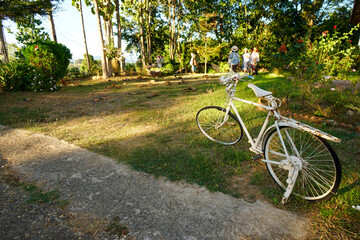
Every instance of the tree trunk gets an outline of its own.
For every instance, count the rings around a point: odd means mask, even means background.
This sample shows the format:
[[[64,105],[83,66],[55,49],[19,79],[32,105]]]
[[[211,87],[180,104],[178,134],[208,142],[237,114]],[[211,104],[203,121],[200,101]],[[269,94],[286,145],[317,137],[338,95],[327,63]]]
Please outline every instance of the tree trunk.
[[[173,28],[172,27],[172,0],[168,0],[169,16],[168,20],[169,24],[169,56],[172,61],[174,58],[174,53],[173,42],[172,35],[173,37],[172,32]]]
[[[115,0],[116,22],[117,24],[118,40],[117,42],[118,52],[120,56],[120,72],[123,72],[123,63],[122,59],[121,40],[122,39],[121,28],[120,14],[119,9],[119,0]]]
[[[182,60],[181,46],[180,41],[181,40],[177,39],[177,50],[178,60],[180,64],[179,63],[179,68],[181,74],[181,71],[184,66],[184,64]],[[179,24],[178,26],[178,33],[180,37],[180,33]]]
[[[207,41],[205,41],[205,65],[204,72],[206,75],[207,71]]]
[[[143,9],[141,6],[140,11],[140,38],[141,50],[141,54],[142,60],[143,68],[144,70],[146,66],[145,49],[144,37],[143,22]]]
[[[98,23],[98,28],[101,44],[101,59],[102,65],[103,77],[105,80],[108,79],[108,74],[107,69],[106,58],[104,48],[105,50],[103,34],[102,31],[101,20],[99,12],[99,7],[97,1],[98,0],[93,0],[95,8],[95,13],[97,17]]]
[[[4,62],[7,63],[9,62],[8,53],[6,47],[5,39],[3,29],[2,20],[0,17],[0,50],[2,55],[3,53],[4,57]]]
[[[80,12],[82,24],[82,27],[84,39],[85,50],[87,62],[88,71],[90,74],[91,70],[90,59],[89,57],[87,43],[86,39],[86,35],[85,31],[83,15],[82,6],[82,0],[79,0],[80,6],[79,4],[80,8]]]
[[[175,0],[173,0],[172,18],[172,29],[171,33],[172,47],[173,51],[171,60],[172,59],[176,58],[175,57],[176,42],[175,41],[175,31],[176,27],[175,22],[175,15],[176,11],[175,13],[176,4]]]
[[[151,62],[151,47],[152,49],[151,42],[151,26],[150,28],[151,22],[151,5],[149,5],[149,0],[146,0],[146,5],[148,17],[147,15],[147,56],[148,62]]]
[[[107,0],[107,4],[106,6],[108,15],[107,18],[108,18],[105,25],[106,25],[107,33],[107,41],[108,43],[107,48],[110,50],[112,50],[114,46],[113,32],[112,21],[112,15],[109,13],[111,12],[110,7],[110,0]],[[113,58],[107,58],[108,75],[110,76],[113,74],[112,59]]]
[[[51,33],[52,37],[52,40],[55,42],[57,42],[57,38],[56,33],[54,21],[52,11],[52,10],[51,8],[48,12],[48,16],[50,24]]]

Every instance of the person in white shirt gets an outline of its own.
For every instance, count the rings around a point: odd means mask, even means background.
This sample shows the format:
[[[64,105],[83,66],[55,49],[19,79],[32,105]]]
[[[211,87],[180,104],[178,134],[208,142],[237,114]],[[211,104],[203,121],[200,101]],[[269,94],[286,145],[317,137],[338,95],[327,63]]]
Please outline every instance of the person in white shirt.
[[[193,53],[191,53],[191,61],[190,59],[191,71],[193,75],[196,71],[196,68],[197,64],[196,55]]]
[[[250,53],[249,53],[247,48],[244,49],[243,60],[243,71],[246,73],[248,70],[250,59]]]
[[[259,52],[257,48],[255,47],[254,47],[250,57],[250,64],[254,71],[254,75],[258,74],[257,71],[257,67],[258,63],[260,60],[259,56]]]

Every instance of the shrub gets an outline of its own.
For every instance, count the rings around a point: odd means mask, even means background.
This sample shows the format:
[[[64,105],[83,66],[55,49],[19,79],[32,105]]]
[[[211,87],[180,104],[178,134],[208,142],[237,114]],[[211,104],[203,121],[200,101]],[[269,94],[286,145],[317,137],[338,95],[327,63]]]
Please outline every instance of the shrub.
[[[166,65],[167,66],[161,68],[161,70],[162,74],[163,74],[165,75],[174,73],[174,68],[173,64],[169,63]]]
[[[7,91],[55,91],[60,87],[56,85],[56,82],[65,76],[67,72],[67,68],[70,62],[71,55],[70,50],[66,47],[64,45],[49,41],[41,41],[24,46],[18,54],[19,59],[13,62],[6,64],[2,64],[0,68],[0,76],[2,88]]]
[[[17,60],[6,64],[2,64],[0,68],[0,83],[1,87],[6,91],[24,91],[29,90],[34,79],[38,77],[38,73],[34,67],[30,65],[25,61]]]
[[[67,71],[67,77],[70,79],[75,79],[80,78],[85,76],[85,74],[81,72],[79,68],[77,67],[71,66],[73,67],[69,67]]]
[[[328,31],[324,31],[317,39],[312,42],[299,42],[292,47],[288,53],[280,53],[275,55],[274,62],[276,62],[279,69],[289,72],[293,76],[297,86],[306,100],[322,114],[326,116],[330,113],[337,113],[344,109],[348,105],[355,101],[357,92],[351,91],[342,92],[334,88],[333,83],[334,78],[329,76],[341,77],[342,79],[352,73],[350,69],[354,62],[359,56],[359,52],[354,45],[352,45],[348,38],[357,27],[356,27],[348,33],[341,35],[336,32],[331,36]]]
[[[37,70],[37,68],[31,65],[25,60],[17,60],[10,63],[0,65],[0,87],[7,91],[55,91],[59,88],[54,80],[49,80],[48,76]]]
[[[228,63],[229,62],[220,62],[219,72],[220,71],[222,73],[226,73],[230,71],[230,69]]]
[[[49,81],[58,81],[66,75],[70,60],[72,56],[69,49],[65,46],[61,44],[51,41],[40,41],[33,43],[26,46],[21,50],[21,55],[33,66],[40,72],[49,78]]]
[[[88,70],[86,54],[84,54],[84,57],[81,63],[81,70],[84,72],[86,72],[91,75],[102,75],[102,72],[101,61],[95,60],[93,56],[91,55],[89,55],[90,65],[90,71]]]

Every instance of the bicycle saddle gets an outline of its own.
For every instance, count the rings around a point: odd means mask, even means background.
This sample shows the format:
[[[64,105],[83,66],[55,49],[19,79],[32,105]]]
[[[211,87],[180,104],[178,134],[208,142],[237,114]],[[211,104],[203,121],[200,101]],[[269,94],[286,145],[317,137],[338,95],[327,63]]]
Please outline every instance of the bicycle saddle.
[[[272,94],[273,93],[262,89],[251,83],[247,85],[249,86],[248,87],[252,89],[253,90],[255,94],[258,98],[268,96]]]

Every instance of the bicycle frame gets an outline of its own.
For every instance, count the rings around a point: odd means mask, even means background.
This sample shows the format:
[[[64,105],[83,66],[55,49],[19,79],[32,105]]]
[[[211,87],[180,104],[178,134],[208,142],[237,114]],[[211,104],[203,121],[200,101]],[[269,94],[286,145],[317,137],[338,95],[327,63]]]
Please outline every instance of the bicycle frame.
[[[292,119],[283,116],[276,110],[281,106],[280,100],[276,98],[271,95],[264,98],[269,102],[268,106],[250,101],[243,99],[235,97],[235,89],[237,85],[238,81],[237,79],[234,84],[230,85],[226,90],[228,97],[228,103],[226,107],[226,112],[225,116],[227,116],[230,110],[232,108],[250,142],[251,146],[250,150],[255,153],[262,154],[261,144],[261,140],[267,131],[275,127],[279,133],[281,141],[283,141],[278,127],[285,126],[290,126],[298,129],[302,131],[308,132],[315,135],[334,142],[341,142],[340,139],[322,131]],[[267,116],[257,137],[258,138],[253,138],[250,134],[237,109],[233,102],[234,100],[259,107],[264,109],[269,112]],[[270,119],[273,114],[275,121],[274,125],[267,127]],[[224,118],[224,123],[226,120]]]
[[[239,80],[235,80],[234,83],[227,87],[226,91],[228,96],[228,102],[225,109],[226,109],[225,117],[219,127],[224,124],[227,120],[228,115],[231,109],[233,110],[247,137],[251,146],[249,150],[257,154],[261,158],[262,162],[277,165],[279,167],[289,171],[288,175],[286,191],[285,192],[282,199],[282,203],[285,204],[290,196],[295,185],[299,171],[302,169],[302,164],[300,160],[300,155],[292,139],[287,131],[285,131],[285,136],[281,135],[280,127],[285,126],[292,127],[335,142],[340,142],[340,139],[307,125],[292,119],[281,116],[277,109],[281,104],[280,100],[270,95],[264,96],[268,103],[268,106],[243,99],[235,97],[235,89]],[[268,113],[257,137],[253,138],[250,134],[237,109],[233,101],[237,101],[256,106],[264,109],[268,111]],[[277,162],[265,159],[263,150],[262,141],[268,132],[275,128],[278,133],[280,141],[284,150],[285,154],[277,153],[272,153],[284,158],[281,162]],[[290,157],[284,141],[284,136],[287,140],[295,152],[296,157]],[[275,123],[268,127],[269,121],[272,116],[275,118]]]

